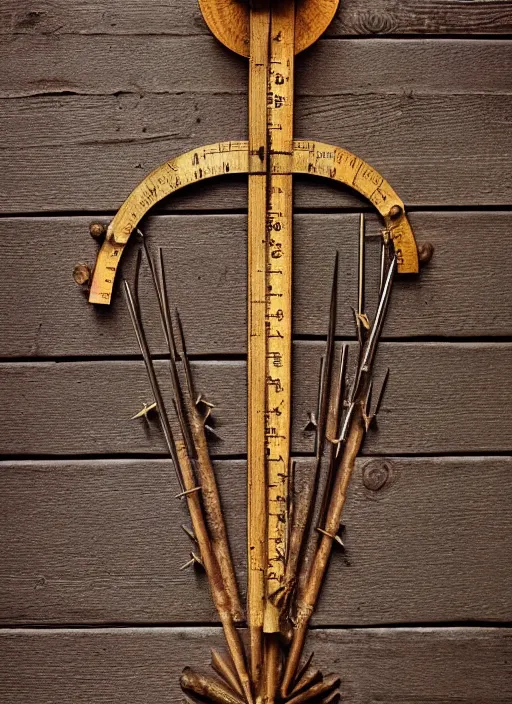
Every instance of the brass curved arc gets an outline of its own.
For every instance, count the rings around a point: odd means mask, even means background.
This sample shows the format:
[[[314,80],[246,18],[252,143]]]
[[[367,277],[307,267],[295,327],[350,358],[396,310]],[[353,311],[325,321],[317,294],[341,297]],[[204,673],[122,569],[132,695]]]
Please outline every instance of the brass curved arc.
[[[142,219],[154,205],[172,193],[190,184],[225,174],[239,174],[248,173],[249,167],[248,143],[244,141],[233,141],[204,146],[171,159],[155,169],[135,188],[116,214],[109,226],[106,238],[97,256],[89,298],[90,303],[110,304],[115,277],[121,256],[130,236]],[[412,229],[405,213],[404,204],[390,185],[375,169],[358,157],[342,148],[311,140],[295,140],[294,145],[293,173],[314,175],[339,182],[351,188],[370,201],[383,218],[386,228],[394,242],[398,257],[398,273],[416,273],[418,269],[417,247]]]

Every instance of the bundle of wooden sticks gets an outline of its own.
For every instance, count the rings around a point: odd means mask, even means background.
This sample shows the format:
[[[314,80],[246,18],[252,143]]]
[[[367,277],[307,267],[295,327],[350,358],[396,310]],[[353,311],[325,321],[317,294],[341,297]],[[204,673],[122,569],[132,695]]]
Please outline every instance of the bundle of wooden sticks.
[[[145,365],[159,420],[180,486],[178,497],[187,502],[199,555],[192,553],[191,561],[200,564],[206,572],[213,600],[224,630],[228,653],[212,651],[212,666],[219,678],[208,676],[186,668],[181,677],[182,688],[188,693],[221,704],[252,704],[253,700],[279,701],[295,704],[310,701],[332,702],[338,695],[340,679],[337,675],[324,675],[312,666],[312,655],[301,663],[308,626],[319,596],[334,544],[343,545],[339,532],[342,511],[350,478],[365,435],[379,411],[388,375],[384,379],[376,400],[372,403],[374,360],[388,306],[397,260],[391,240],[382,240],[380,288],[377,308],[372,323],[364,311],[365,288],[365,243],[364,220],[361,216],[359,236],[358,301],[354,312],[358,343],[354,379],[347,385],[348,345],[343,345],[337,360],[335,344],[338,284],[338,257],[336,253],[331,293],[326,347],[321,364],[317,409],[311,420],[316,432],[316,448],[313,470],[299,492],[291,484],[288,500],[288,535],[284,584],[278,591],[267,596],[280,610],[282,627],[278,642],[279,658],[264,658],[261,668],[248,667],[244,645],[238,629],[244,619],[217,483],[208,448],[207,433],[211,405],[196,392],[179,313],[171,314],[167,290],[164,261],[161,248],[156,265],[142,235],[142,243],[153,282],[168,351],[174,413],[170,415],[165,406],[142,323],[136,285],[132,288],[127,281],[123,282],[126,302]],[[135,274],[137,283],[141,258],[140,251]]]

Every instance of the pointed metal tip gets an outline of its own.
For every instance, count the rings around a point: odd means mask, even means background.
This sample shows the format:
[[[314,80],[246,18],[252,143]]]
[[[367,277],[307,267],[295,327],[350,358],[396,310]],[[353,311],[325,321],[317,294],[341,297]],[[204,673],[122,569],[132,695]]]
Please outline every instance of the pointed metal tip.
[[[190,528],[184,524],[180,524],[182,529],[186,534],[193,542],[197,542],[196,536]]]
[[[194,564],[195,560],[196,559],[192,558],[185,563],[179,568],[179,571],[182,571],[186,569]]]
[[[138,419],[138,418],[149,415],[149,413],[157,408],[157,406],[156,402],[154,402],[150,404],[144,403],[142,409],[130,418],[130,420]]]

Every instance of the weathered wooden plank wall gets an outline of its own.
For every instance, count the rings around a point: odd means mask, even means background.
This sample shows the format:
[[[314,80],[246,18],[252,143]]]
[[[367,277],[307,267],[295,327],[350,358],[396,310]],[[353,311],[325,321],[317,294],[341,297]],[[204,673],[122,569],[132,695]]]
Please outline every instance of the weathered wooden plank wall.
[[[96,247],[86,232],[90,219],[108,220],[143,174],[172,155],[214,140],[246,137],[246,64],[211,39],[194,0],[145,1],[0,0],[0,166],[2,174],[0,288],[0,529],[0,698],[12,704],[42,704],[176,701],[178,672],[192,660],[206,666],[210,644],[221,641],[205,581],[199,574],[178,572],[190,549],[178,527],[185,519],[157,427],[127,420],[150,396],[124,308],[118,299],[111,310],[94,310],[70,279],[75,261],[93,261]],[[324,39],[298,59],[296,134],[346,146],[379,168],[409,205],[418,240],[435,244],[436,256],[418,280],[401,281],[395,289],[378,364],[392,371],[377,432],[370,437],[356,471],[344,517],[346,553],[335,557],[310,639],[320,663],[340,672],[346,702],[510,702],[511,525],[512,242],[511,139],[512,0],[403,0],[344,0]],[[146,227],[148,239],[166,249],[172,296],[182,313],[200,387],[215,401],[219,440],[213,444],[241,585],[244,580],[245,325],[246,187],[242,178],[195,188],[164,204]],[[338,321],[339,340],[354,340],[350,307],[356,295],[355,267],[358,211],[368,207],[352,194],[313,180],[300,180],[296,193],[294,453],[311,454],[313,438],[302,430],[314,402],[334,251],[340,250],[342,283]],[[165,351],[145,270],[140,287],[154,352]],[[369,215],[369,280],[378,280],[377,219]],[[388,478],[378,491],[371,482],[374,469]],[[123,266],[133,267],[133,251]]]

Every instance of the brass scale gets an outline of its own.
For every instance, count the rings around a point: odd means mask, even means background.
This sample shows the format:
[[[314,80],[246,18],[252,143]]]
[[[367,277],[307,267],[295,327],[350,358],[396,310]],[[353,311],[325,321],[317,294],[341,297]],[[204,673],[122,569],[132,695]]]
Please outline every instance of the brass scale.
[[[107,306],[111,301],[115,277],[124,250],[133,232],[154,205],[182,187],[225,174],[248,174],[248,531],[248,620],[253,681],[258,681],[264,638],[279,631],[279,611],[270,598],[283,586],[285,567],[284,558],[287,536],[286,496],[288,491],[290,451],[292,308],[292,198],[293,174],[313,175],[339,182],[361,194],[376,208],[384,222],[384,236],[392,240],[397,258],[397,273],[417,273],[419,266],[417,245],[403,203],[387,181],[367,163],[345,149],[313,140],[293,140],[294,55],[313,44],[332,21],[340,0],[255,0],[251,6],[239,0],[199,0],[202,13],[213,34],[231,50],[249,58],[249,141],[225,141],[204,146],[168,160],[151,173],[132,191],[111,222],[96,260],[88,301]],[[267,564],[266,575],[258,565]]]

